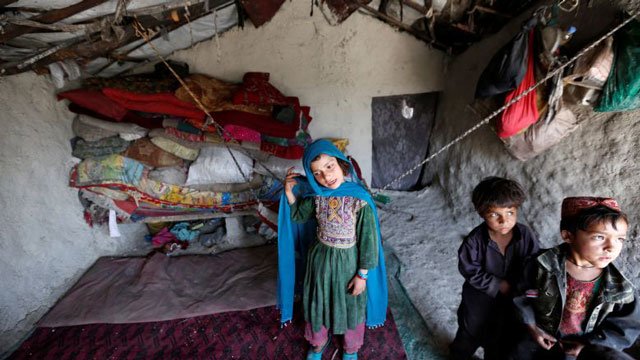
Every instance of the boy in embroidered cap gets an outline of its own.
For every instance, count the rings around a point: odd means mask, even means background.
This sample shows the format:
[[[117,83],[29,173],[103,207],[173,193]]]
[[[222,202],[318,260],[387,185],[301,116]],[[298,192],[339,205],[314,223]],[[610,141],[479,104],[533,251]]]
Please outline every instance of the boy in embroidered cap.
[[[517,345],[510,358],[519,360],[541,359],[634,359],[621,351],[633,345],[640,332],[640,309],[633,286],[612,263],[619,255],[627,237],[628,219],[614,199],[594,197],[568,197],[562,203],[560,230],[564,243],[541,253],[527,268],[528,278],[525,284],[527,292],[514,300],[528,333]]]
[[[473,190],[472,201],[476,210],[484,221],[467,235],[458,251],[460,273],[465,279],[462,291],[462,299],[458,311],[458,330],[454,340],[450,346],[451,358],[457,360],[471,359],[478,347],[484,347],[485,359],[504,359],[508,354],[509,337],[517,324],[513,321],[512,289],[520,280],[525,259],[538,251],[539,247],[535,234],[526,226],[517,222],[518,209],[525,199],[525,195],[520,185],[513,180],[497,177],[490,177],[481,181]]]

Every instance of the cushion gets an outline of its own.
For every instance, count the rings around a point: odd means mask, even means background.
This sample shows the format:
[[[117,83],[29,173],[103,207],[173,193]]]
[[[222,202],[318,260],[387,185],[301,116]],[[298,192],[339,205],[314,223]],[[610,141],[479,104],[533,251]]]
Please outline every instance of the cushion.
[[[166,128],[164,129],[154,129],[150,131],[149,136],[151,139],[159,137],[165,138],[181,145],[187,148],[192,149],[199,149],[210,146],[211,142],[207,142],[204,135],[196,135],[182,132],[174,128]],[[218,142],[222,144],[222,141]]]
[[[118,136],[114,136],[106,138],[97,141],[89,142],[82,139],[77,140],[73,147],[72,156],[82,159],[104,156],[121,153],[127,149],[129,145],[129,141],[124,140]]]
[[[158,128],[162,128],[162,117],[156,115],[155,117],[151,114],[144,114],[145,116],[139,114],[131,111],[127,111],[126,115],[122,119],[118,120],[113,119],[103,115],[91,110],[85,108],[79,105],[71,102],[68,106],[69,111],[78,114],[82,114],[90,116],[99,119],[112,122],[117,121],[121,121],[136,124],[148,129]]]
[[[289,138],[295,137],[300,123],[289,124],[285,124],[278,121],[269,116],[264,116],[238,111],[222,111],[211,114],[219,126],[234,125],[242,126],[260,132],[261,134],[278,137]],[[212,124],[206,125],[204,120],[198,119],[186,119],[192,125],[205,131],[216,132],[216,127]]]
[[[113,131],[106,130],[83,122],[79,119],[79,115],[73,118],[72,129],[74,134],[79,137],[87,141],[97,141],[109,137],[118,135],[118,133]]]
[[[133,141],[146,136],[148,132],[148,130],[138,125],[131,123],[118,123],[97,119],[90,116],[81,114],[82,115],[78,115],[78,120],[84,124],[90,125],[102,129],[119,134],[120,137],[128,141]]]
[[[232,96],[233,92],[236,91],[239,85],[225,82],[221,80],[201,74],[193,74],[184,80],[184,81],[188,88],[205,107],[208,110],[215,109],[219,104],[229,100]],[[185,87],[181,86],[175,93],[176,97],[183,101],[195,104],[195,101]]]
[[[156,137],[151,139],[151,142],[155,145],[168,152],[180,158],[191,161],[195,160],[198,156],[200,150],[196,149],[189,148],[174,141],[163,137]]]
[[[107,88],[102,89],[103,94],[111,99],[122,107],[126,109],[152,113],[164,114],[189,118],[202,119],[205,117],[205,113],[192,104],[180,100],[171,93],[143,94],[135,93],[119,89]]]
[[[84,89],[76,89],[59,93],[57,96],[59,100],[63,99],[67,99],[83,108],[117,121],[121,121],[127,113],[127,109],[126,109],[99,91]]]
[[[266,176],[272,176],[274,175],[278,178],[282,179],[286,177],[287,170],[292,167],[294,168],[293,172],[297,172],[304,175],[304,170],[301,159],[294,160],[288,159],[279,158],[275,156],[271,156],[266,160],[257,162],[254,167],[254,171],[259,174]]]
[[[276,88],[268,82],[269,78],[269,73],[249,72],[243,76],[243,83],[238,90],[235,91],[233,95],[233,104],[275,105],[287,105],[287,98]]]
[[[253,168],[253,160],[246,155],[236,150],[230,150],[225,147],[209,147],[201,150],[200,157],[190,166],[186,186],[194,185],[215,184],[244,183],[251,179]],[[240,172],[229,151],[231,151],[242,171]]]
[[[153,144],[149,138],[143,138],[142,139],[136,140],[127,150],[123,155],[126,157],[136,160],[148,166],[155,167],[179,166],[184,163],[182,159],[168,152],[167,152]]]
[[[148,175],[149,179],[169,184],[177,185],[182,186],[185,184],[187,177],[187,168],[180,166],[175,166],[171,167],[166,167],[158,168],[154,170],[150,171]]]
[[[252,189],[257,189],[261,187],[264,179],[261,175],[255,173],[250,182],[242,183],[219,184],[215,184],[193,185],[189,186],[190,189],[194,189],[200,191],[221,192],[225,192],[234,193],[243,192]]]

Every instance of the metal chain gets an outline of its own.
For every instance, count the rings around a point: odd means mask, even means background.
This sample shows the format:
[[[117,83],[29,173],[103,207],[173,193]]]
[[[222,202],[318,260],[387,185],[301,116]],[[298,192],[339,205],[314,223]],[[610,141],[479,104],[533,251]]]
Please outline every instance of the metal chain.
[[[459,136],[425,159],[383,187],[379,190],[374,191],[374,195],[387,189],[392,185],[414,172],[422,166],[427,163],[452,146],[456,144],[481,127],[489,123],[489,121],[513,104],[517,102],[529,93],[563,70],[593,48],[620,29],[637,17],[638,12],[635,12],[627,19],[587,47],[583,49],[565,63],[553,71],[547,74],[544,78],[504,105],[479,122]]]

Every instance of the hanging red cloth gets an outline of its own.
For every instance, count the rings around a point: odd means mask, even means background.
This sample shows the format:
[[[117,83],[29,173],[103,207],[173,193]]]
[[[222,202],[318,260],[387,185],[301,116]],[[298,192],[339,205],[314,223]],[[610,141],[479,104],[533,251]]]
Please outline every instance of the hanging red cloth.
[[[513,104],[505,110],[496,125],[497,134],[501,138],[509,137],[523,131],[538,120],[539,114],[536,103],[537,99],[536,90],[532,90],[517,102]],[[529,45],[527,71],[522,81],[517,88],[508,94],[505,100],[505,104],[521,94],[536,83],[535,76],[533,42],[534,44],[534,30],[531,30],[529,36]]]

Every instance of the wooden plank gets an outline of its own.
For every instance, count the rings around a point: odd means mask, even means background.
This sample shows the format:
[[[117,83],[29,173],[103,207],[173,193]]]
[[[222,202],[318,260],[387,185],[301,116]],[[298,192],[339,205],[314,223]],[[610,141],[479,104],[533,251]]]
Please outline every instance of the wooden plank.
[[[80,2],[64,8],[52,10],[40,15],[38,15],[29,19],[30,20],[46,24],[50,24],[54,23],[103,3],[108,0],[84,0]],[[0,42],[4,43],[18,36],[36,31],[37,29],[32,27],[16,25],[8,25],[0,35]]]
[[[17,0],[0,0],[0,7],[1,7],[17,2]]]

